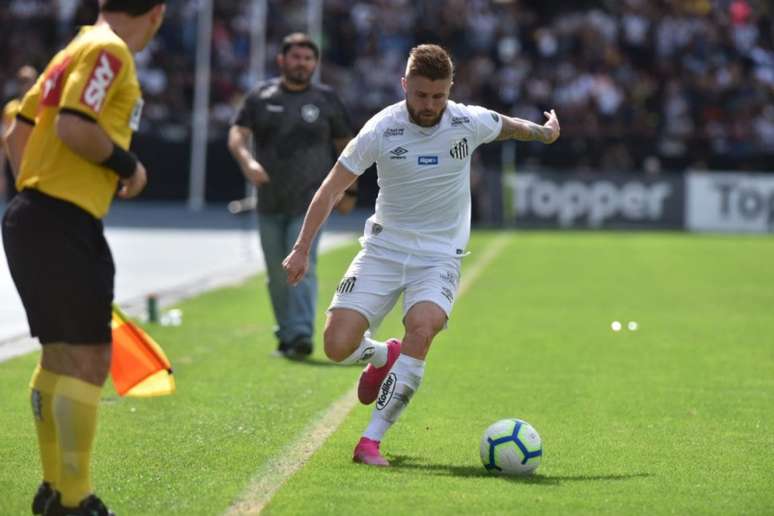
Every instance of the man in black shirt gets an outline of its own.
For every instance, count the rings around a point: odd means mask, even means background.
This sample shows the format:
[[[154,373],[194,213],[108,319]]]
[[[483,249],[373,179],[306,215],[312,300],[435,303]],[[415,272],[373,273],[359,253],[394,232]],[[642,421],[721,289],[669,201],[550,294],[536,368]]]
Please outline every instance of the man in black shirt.
[[[310,253],[310,274],[295,287],[289,286],[281,261],[290,251],[299,233],[308,205],[338,155],[352,137],[352,129],[342,103],[330,87],[310,83],[319,59],[319,49],[306,34],[294,33],[284,38],[277,62],[281,75],[257,85],[246,97],[235,118],[229,133],[229,148],[246,178],[258,187],[258,217],[260,238],[266,264],[269,290],[277,326],[278,351],[285,356],[303,357],[312,353],[317,285],[315,270],[317,241]],[[356,191],[351,189],[339,202],[339,211],[347,212],[355,205]],[[255,157],[249,149],[252,141],[255,151]]]

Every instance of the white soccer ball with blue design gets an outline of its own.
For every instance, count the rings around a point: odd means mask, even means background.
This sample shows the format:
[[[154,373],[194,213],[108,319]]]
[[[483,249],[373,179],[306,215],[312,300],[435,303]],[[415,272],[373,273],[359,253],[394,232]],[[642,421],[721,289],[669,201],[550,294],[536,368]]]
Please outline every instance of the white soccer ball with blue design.
[[[540,463],[542,456],[542,441],[536,430],[528,423],[519,419],[503,419],[491,425],[483,434],[480,445],[481,460],[485,468],[492,473],[510,475],[527,475],[533,473]]]

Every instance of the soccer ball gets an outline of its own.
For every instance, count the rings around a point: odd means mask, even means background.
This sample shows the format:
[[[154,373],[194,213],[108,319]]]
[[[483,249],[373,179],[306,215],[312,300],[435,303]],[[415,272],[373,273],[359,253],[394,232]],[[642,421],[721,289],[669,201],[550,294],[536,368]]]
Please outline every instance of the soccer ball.
[[[519,419],[503,419],[488,427],[481,438],[480,447],[481,462],[488,471],[499,474],[514,475],[529,475],[539,466],[542,456],[542,442],[536,430],[528,423]]]

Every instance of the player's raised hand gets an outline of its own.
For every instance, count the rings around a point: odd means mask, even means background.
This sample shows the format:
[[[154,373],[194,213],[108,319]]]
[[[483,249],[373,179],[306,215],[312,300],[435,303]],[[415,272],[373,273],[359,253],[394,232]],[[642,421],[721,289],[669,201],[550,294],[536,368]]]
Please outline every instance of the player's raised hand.
[[[288,256],[282,262],[283,269],[287,272],[288,283],[293,286],[297,285],[302,280],[308,269],[309,265],[308,253],[302,250],[294,248]]]
[[[147,173],[145,167],[138,161],[133,175],[125,179],[121,179],[121,187],[117,194],[120,198],[127,199],[135,197],[141,193],[147,184]]]
[[[544,127],[550,130],[547,138],[543,143],[549,144],[553,143],[559,138],[560,134],[560,127],[559,123],[558,118],[553,108],[550,112],[544,112],[544,115],[549,119],[544,123]]]

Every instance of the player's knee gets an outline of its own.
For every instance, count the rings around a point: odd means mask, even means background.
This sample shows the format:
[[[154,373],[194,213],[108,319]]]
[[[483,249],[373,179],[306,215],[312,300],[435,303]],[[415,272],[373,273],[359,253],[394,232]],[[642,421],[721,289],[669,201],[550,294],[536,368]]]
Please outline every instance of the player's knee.
[[[410,337],[412,341],[418,343],[426,349],[429,347],[433,339],[437,333],[430,324],[418,324],[407,327],[406,332],[408,337]]]
[[[327,326],[324,332],[324,350],[327,357],[334,362],[341,362],[350,356],[359,343],[353,336],[342,330],[333,326]]]
[[[88,353],[80,353],[76,363],[77,371],[77,377],[82,380],[95,385],[103,385],[106,380],[110,370],[111,360],[111,350],[110,346],[94,346],[92,350]]]

